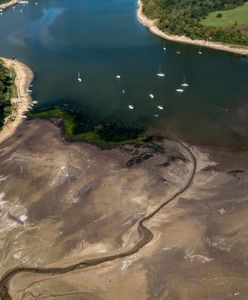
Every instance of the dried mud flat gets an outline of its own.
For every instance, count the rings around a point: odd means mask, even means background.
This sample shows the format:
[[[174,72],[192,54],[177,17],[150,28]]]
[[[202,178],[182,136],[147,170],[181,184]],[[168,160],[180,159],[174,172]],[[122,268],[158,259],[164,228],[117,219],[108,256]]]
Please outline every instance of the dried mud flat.
[[[186,146],[174,141],[163,140],[164,153],[152,153],[150,158],[132,166],[128,164],[145,149],[136,149],[131,146],[113,150],[100,150],[93,146],[82,143],[67,143],[62,137],[59,129],[48,121],[26,121],[11,138],[0,145],[0,277],[4,278],[4,274],[12,269],[21,270],[7,282],[8,299],[164,299],[168,300],[187,299],[247,299],[248,290],[247,257],[248,236],[247,179],[248,161],[246,152],[215,151]],[[139,239],[138,225],[140,220],[151,213],[168,200],[174,198],[151,218],[145,222],[145,226],[154,234],[152,240],[134,254],[128,255],[93,266],[54,274],[34,272],[40,269],[56,269],[60,270],[83,261],[124,253],[133,248]],[[197,162],[196,169],[188,148]],[[23,267],[32,269],[22,272]],[[172,197],[181,191],[177,197]],[[188,180],[192,176],[193,181]]]

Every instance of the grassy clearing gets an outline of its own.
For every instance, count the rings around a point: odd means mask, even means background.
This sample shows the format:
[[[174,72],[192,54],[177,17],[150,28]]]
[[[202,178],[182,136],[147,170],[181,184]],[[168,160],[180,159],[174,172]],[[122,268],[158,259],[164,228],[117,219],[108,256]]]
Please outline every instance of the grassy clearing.
[[[229,27],[235,25],[247,25],[248,27],[248,2],[245,4],[230,10],[226,10],[213,12],[209,14],[206,18],[201,20],[201,24],[205,26],[222,27]],[[218,14],[222,15],[222,17],[217,17]]]

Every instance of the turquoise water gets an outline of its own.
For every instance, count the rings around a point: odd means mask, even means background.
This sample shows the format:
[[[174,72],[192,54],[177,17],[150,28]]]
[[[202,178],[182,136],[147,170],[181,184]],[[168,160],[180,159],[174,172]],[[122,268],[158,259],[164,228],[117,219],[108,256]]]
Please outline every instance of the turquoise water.
[[[16,56],[30,66],[35,71],[34,97],[39,100],[38,109],[56,104],[66,104],[74,107],[83,113],[85,122],[100,122],[109,118],[123,121],[129,123],[135,122],[148,126],[149,131],[165,135],[174,135],[202,143],[245,143],[248,135],[248,108],[246,104],[248,100],[248,59],[235,55],[202,48],[203,55],[198,54],[199,48],[165,41],[153,35],[136,20],[136,0],[80,0],[39,0],[37,6],[33,0],[27,5],[8,9],[0,18],[0,56]],[[179,88],[184,78],[190,85],[181,96],[174,91]],[[162,79],[156,76],[160,64],[166,76]],[[77,81],[79,71],[83,80],[81,84]],[[156,106],[164,106],[164,111],[159,110]],[[121,74],[121,80],[116,79],[117,74]],[[150,93],[154,94],[154,100],[149,97]],[[134,109],[130,110],[128,105],[133,105]],[[166,51],[162,50],[165,43]]]

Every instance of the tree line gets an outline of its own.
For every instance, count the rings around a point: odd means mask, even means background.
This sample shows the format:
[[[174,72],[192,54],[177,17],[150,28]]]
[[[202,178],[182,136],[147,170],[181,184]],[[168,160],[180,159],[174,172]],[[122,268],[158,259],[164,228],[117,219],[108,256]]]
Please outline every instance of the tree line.
[[[5,118],[10,114],[11,110],[11,101],[10,103],[13,84],[13,80],[10,75],[10,70],[8,69],[4,66],[2,61],[0,61],[0,129],[2,126]]]
[[[221,28],[221,27],[206,26],[202,25],[200,21],[210,13],[219,10],[231,9],[243,4],[248,0],[143,0],[143,11],[146,16],[153,19],[158,19],[158,27],[163,31],[173,34],[180,35],[184,35],[193,39],[202,39],[207,40],[227,43],[231,44],[248,45],[248,37],[242,34],[238,28],[234,25],[230,27]]]

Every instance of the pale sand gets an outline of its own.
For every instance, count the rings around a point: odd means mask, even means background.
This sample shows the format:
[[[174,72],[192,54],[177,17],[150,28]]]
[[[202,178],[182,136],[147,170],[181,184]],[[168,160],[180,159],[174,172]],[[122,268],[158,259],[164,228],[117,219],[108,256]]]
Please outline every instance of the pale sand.
[[[9,68],[13,67],[15,71],[16,75],[15,83],[17,92],[17,98],[11,99],[12,111],[11,115],[5,120],[5,124],[0,132],[0,143],[1,143],[11,136],[15,131],[17,127],[21,124],[24,119],[25,114],[28,110],[29,105],[30,105],[32,100],[31,96],[27,92],[28,88],[33,79],[33,73],[27,66],[20,62],[4,58],[0,58],[4,62],[5,66]]]
[[[9,7],[18,3],[19,2],[21,1],[19,0],[12,0],[6,3],[0,4],[0,9],[4,10],[5,9]]]
[[[206,47],[224,51],[229,52],[235,53],[241,55],[248,55],[248,47],[242,47],[244,48],[237,47],[230,45],[221,43],[205,41],[206,40],[193,40],[185,36],[172,35],[164,32],[159,29],[156,25],[157,20],[152,20],[146,17],[143,13],[143,5],[142,0],[138,0],[138,4],[137,17],[139,22],[146,27],[154,34],[171,41],[179,42],[188,44],[197,45],[201,47]]]

